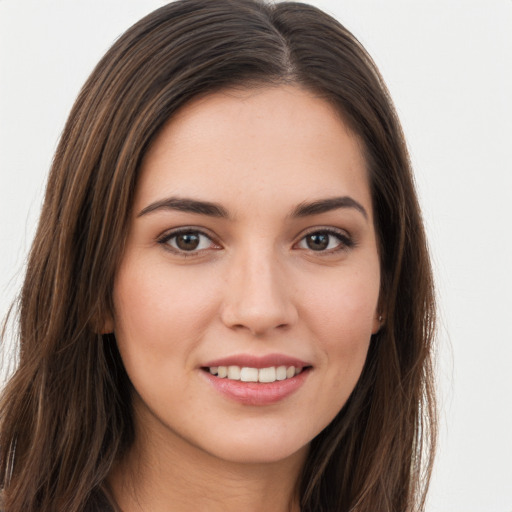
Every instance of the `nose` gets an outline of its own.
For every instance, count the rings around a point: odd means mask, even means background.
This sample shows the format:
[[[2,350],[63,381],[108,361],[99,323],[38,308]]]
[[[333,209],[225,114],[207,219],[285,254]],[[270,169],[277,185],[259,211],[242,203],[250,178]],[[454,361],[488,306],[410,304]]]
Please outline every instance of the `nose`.
[[[271,250],[266,252],[255,250],[238,255],[231,264],[228,274],[221,314],[221,318],[224,324],[231,329],[240,330],[245,330],[255,336],[265,336],[277,329],[284,329],[294,324],[298,318],[298,313],[293,300],[293,285],[276,256]]]

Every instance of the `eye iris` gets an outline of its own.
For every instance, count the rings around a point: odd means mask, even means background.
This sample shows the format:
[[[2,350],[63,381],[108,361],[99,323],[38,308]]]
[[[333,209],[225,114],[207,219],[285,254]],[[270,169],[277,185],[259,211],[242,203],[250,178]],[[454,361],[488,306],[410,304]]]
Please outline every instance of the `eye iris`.
[[[198,234],[192,233],[184,233],[176,236],[176,244],[178,248],[185,251],[189,251],[194,250],[198,247],[200,242],[200,238]]]
[[[325,233],[314,233],[316,234],[311,234],[306,237],[306,243],[309,249],[317,251],[323,250],[327,248],[329,244],[329,234]]]

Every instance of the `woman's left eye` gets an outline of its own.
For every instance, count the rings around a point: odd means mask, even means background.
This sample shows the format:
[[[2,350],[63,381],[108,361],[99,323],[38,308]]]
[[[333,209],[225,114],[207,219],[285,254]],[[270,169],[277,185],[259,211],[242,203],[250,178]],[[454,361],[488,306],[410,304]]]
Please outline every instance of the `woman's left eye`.
[[[346,235],[335,231],[325,230],[320,230],[309,233],[301,239],[297,245],[298,248],[318,252],[335,252],[338,250],[342,250],[351,247],[353,244],[352,240]]]
[[[164,244],[170,249],[176,252],[183,253],[194,253],[203,250],[216,247],[211,238],[199,231],[188,230],[175,233],[171,233],[159,240],[159,243]]]

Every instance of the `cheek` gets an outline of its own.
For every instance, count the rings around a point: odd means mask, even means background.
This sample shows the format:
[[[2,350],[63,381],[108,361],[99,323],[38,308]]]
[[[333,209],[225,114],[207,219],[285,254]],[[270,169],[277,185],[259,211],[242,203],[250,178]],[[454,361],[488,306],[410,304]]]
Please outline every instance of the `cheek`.
[[[379,282],[380,278],[378,270],[370,268],[368,272],[360,274],[353,272],[338,276],[338,279],[333,279],[323,287],[317,287],[307,295],[301,314],[306,320],[305,324],[309,326],[316,341],[317,347],[327,364],[334,388],[343,382],[344,392],[350,391],[358,379],[365,361],[376,318],[379,293]],[[335,287],[332,283],[339,283]]]
[[[310,316],[311,320],[320,331],[325,333],[324,338],[341,338],[356,341],[358,337],[365,339],[371,335],[377,313],[377,308],[379,296],[379,273],[374,271],[366,278],[354,272],[337,278],[333,276],[323,287],[319,286],[310,289],[302,314]]]
[[[139,357],[161,361],[162,355],[190,348],[208,323],[213,313],[211,288],[198,285],[201,281],[200,276],[193,276],[184,269],[173,269],[170,265],[146,263],[138,266],[135,261],[127,261],[121,268],[118,274],[114,291],[115,323],[115,333],[124,356]]]

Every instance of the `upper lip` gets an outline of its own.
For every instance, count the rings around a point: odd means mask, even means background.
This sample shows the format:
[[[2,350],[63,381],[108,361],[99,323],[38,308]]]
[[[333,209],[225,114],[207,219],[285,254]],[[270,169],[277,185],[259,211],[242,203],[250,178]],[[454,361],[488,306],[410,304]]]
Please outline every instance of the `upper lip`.
[[[210,361],[201,366],[206,367],[233,366],[256,368],[260,369],[263,368],[285,366],[291,366],[303,368],[311,364],[297,358],[281,354],[270,354],[262,356],[257,356],[246,354],[238,354]]]

